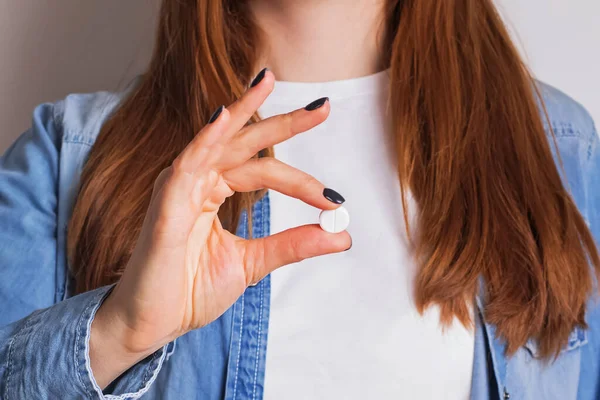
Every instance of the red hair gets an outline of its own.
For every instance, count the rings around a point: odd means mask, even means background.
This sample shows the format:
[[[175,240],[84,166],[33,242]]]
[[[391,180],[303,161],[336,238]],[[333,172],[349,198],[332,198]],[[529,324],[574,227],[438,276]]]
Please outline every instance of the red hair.
[[[557,355],[575,326],[585,327],[585,307],[600,260],[593,238],[558,174],[537,103],[534,81],[523,64],[491,0],[388,0],[386,17],[380,33],[382,67],[391,67],[390,105],[393,111],[399,161],[399,178],[404,191],[410,189],[420,209],[415,245],[421,267],[416,282],[416,302],[421,311],[431,304],[440,304],[443,323],[455,317],[470,325],[469,308],[478,289],[478,279],[483,277],[486,300],[485,318],[497,326],[497,333],[507,341],[509,355],[531,338],[538,340],[542,356]],[[138,86],[103,127],[83,171],[80,192],[70,221],[68,243],[70,262],[76,274],[77,291],[89,290],[118,280],[136,242],[156,177],[178,155],[220,104],[230,104],[242,95],[253,74],[260,37],[244,1],[163,0],[154,56],[149,69]],[[237,193],[225,203],[219,214],[225,227],[235,231],[241,211],[250,208],[263,192],[245,194]],[[272,155],[272,149],[264,149],[264,155]]]

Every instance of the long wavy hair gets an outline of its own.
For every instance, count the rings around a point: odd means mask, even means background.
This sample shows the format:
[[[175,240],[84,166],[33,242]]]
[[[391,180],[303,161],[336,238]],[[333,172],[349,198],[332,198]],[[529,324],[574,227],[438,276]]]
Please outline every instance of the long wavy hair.
[[[406,193],[409,189],[419,208],[417,233],[412,236],[420,266],[416,282],[416,301],[420,312],[433,303],[440,306],[442,323],[456,318],[472,327],[470,307],[478,290],[479,278],[484,283],[486,320],[497,326],[497,334],[506,341],[509,356],[530,338],[537,340],[543,357],[557,356],[575,325],[585,328],[585,305],[600,267],[598,252],[593,238],[564,185],[556,167],[538,103],[539,94],[491,0],[388,0],[380,32],[382,66],[390,68],[390,98],[399,162],[398,169],[406,218]],[[219,105],[232,103],[243,94],[255,72],[261,33],[245,1],[163,0],[153,58],[147,72],[103,127],[81,174],[80,190],[68,228],[68,254],[78,293],[118,281],[135,245],[156,177],[184,148]],[[264,192],[234,194],[223,206],[218,216],[230,231],[235,231],[242,210],[248,211]],[[260,155],[273,155],[272,149],[265,149]],[[261,120],[257,113],[250,122]]]

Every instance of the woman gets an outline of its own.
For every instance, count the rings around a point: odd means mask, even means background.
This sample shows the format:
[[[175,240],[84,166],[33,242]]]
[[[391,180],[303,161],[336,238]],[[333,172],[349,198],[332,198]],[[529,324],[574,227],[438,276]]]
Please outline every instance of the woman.
[[[64,398],[257,399],[357,398],[599,399],[600,314],[593,295],[600,264],[596,242],[600,236],[600,147],[593,122],[584,108],[561,92],[530,78],[490,0],[339,2],[247,1],[163,0],[154,58],[147,72],[122,93],[77,95],[35,108],[32,126],[4,154],[0,168],[0,388],[5,399]],[[348,231],[328,234],[316,224],[317,209],[334,210],[344,204],[353,219]]]

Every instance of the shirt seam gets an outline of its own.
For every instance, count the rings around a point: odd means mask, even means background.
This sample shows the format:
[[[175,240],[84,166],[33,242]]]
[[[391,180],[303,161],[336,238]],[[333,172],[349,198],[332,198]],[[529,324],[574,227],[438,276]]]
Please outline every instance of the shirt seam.
[[[55,218],[55,226],[54,233],[56,238],[58,238],[60,227],[59,223],[60,197],[59,195],[60,191],[60,161],[57,161],[56,169],[57,173],[56,180],[54,186],[56,199]],[[63,301],[66,291],[66,278],[65,280],[63,289],[60,288],[61,283],[58,278],[59,274],[59,252],[57,247],[55,254],[54,274],[56,278],[56,282],[54,286],[54,298],[56,303],[62,296]],[[59,127],[57,120],[57,109],[56,104],[53,104],[51,113],[52,123],[53,126],[57,135],[60,135],[60,140],[57,139],[57,158],[60,159],[60,150],[62,146],[61,142],[63,138],[62,132],[64,131],[62,123]],[[65,272],[65,277],[68,277],[68,271]]]
[[[77,327],[75,350],[75,363],[77,375],[86,392],[93,398],[94,393],[101,399],[123,400],[128,399],[136,399],[146,393],[156,378],[161,368],[166,356],[166,345],[152,354],[152,356],[145,369],[141,384],[135,392],[129,392],[118,395],[110,394],[104,394],[93,378],[89,355],[89,342],[93,317],[101,305],[103,300],[110,294],[112,287],[107,290],[96,294],[88,304],[80,317]],[[83,347],[84,355],[83,366],[87,374],[85,383],[79,370],[82,367],[79,353],[80,347]],[[80,342],[82,337],[81,332],[85,328],[85,336],[83,345]]]
[[[258,371],[258,366],[259,362],[261,345],[262,323],[263,310],[264,296],[264,280],[260,286],[260,300],[259,311],[258,332],[256,356],[255,365],[254,377],[253,388],[253,394],[252,399],[254,400],[256,397],[256,391]]]
[[[550,125],[553,132],[556,137],[578,137],[583,138],[587,136],[579,129],[575,128],[571,123],[560,123],[551,121]]]
[[[136,399],[142,396],[148,391],[152,384],[156,379],[164,361],[166,357],[166,345],[158,351],[153,354],[148,366],[146,370],[144,375],[142,387],[133,393],[125,393],[121,395],[105,395],[106,400],[117,400]],[[152,370],[152,374],[148,380],[147,377]],[[161,355],[159,359],[158,356],[159,352]],[[156,363],[156,366],[152,366]],[[155,360],[158,358],[158,361]]]
[[[594,126],[592,129],[592,133],[590,136],[588,144],[587,155],[587,162],[591,162],[594,151],[596,149],[598,141],[598,133],[595,128]]]
[[[261,347],[262,335],[262,325],[265,291],[266,279],[262,279],[260,287],[259,326],[258,329],[258,341],[257,346],[255,366],[252,398],[255,399],[256,397],[258,374]],[[268,197],[268,192],[263,198],[261,204],[261,212],[260,216],[262,219],[260,226],[261,229],[260,236],[264,237],[268,230],[267,224],[270,224],[270,216],[267,215]]]
[[[63,140],[63,143],[79,144],[84,145],[91,147],[93,147],[93,144],[95,143],[89,143],[82,140],[72,139],[67,139]]]
[[[25,331],[31,326],[33,318],[30,318],[25,321],[22,327],[18,331],[12,338],[9,345],[9,351],[7,363],[7,367],[8,371],[6,384],[5,389],[6,389],[5,394],[10,395],[9,391],[10,387],[10,382],[13,370],[13,362],[14,348],[16,347],[17,339],[24,335],[24,331]],[[5,399],[9,400],[11,397],[9,396]]]
[[[79,370],[81,366],[80,363],[79,352],[81,336],[81,331],[85,319],[90,319],[90,324],[91,326],[92,313],[88,317],[88,312],[95,302],[102,301],[102,297],[97,295],[90,300],[84,310],[80,315],[76,330],[75,351],[74,357],[76,374],[80,382],[86,393],[90,395],[90,399],[94,395],[88,386],[84,381],[81,374]],[[87,343],[84,343],[84,353],[87,349]],[[95,393],[101,398],[103,397],[102,393]],[[87,332],[84,340],[87,341],[89,334],[88,336]],[[93,383],[92,384],[92,389],[95,389]]]
[[[14,344],[17,335],[16,335],[11,338],[11,339],[9,343],[8,350],[7,371],[7,376],[5,389],[6,399],[10,400],[9,394],[10,384],[12,372],[12,359],[14,348]]]
[[[61,123],[59,127],[57,120],[58,122],[57,113],[58,113],[57,106],[57,105],[61,103],[54,103],[52,106],[52,123],[54,127],[57,132],[64,132],[64,125]],[[62,101],[62,104],[64,104],[64,101]],[[62,140],[62,136],[61,134],[61,138]]]
[[[233,396],[232,400],[235,400],[236,396],[238,378],[238,374],[240,361],[241,350],[244,320],[245,295],[243,293],[241,300],[241,316],[240,320],[239,339],[238,350],[236,358],[236,366],[234,378],[234,387]]]

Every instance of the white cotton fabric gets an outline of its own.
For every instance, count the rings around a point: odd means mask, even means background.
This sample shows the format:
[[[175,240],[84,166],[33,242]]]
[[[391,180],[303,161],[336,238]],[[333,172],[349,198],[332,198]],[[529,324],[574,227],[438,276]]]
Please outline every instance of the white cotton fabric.
[[[265,400],[346,399],[468,399],[471,385],[474,334],[457,322],[443,333],[439,323],[438,307],[431,308],[423,315],[418,314],[413,299],[413,283],[416,267],[405,231],[399,181],[396,170],[396,155],[386,103],[389,81],[389,69],[374,74],[353,79],[315,83],[276,81],[274,90],[258,111],[263,118],[300,108],[323,95],[330,98],[331,113],[325,122],[274,147],[277,158],[312,175],[344,196],[350,216],[349,232],[353,238],[353,245],[350,251],[315,258],[281,268],[271,274],[271,303],[268,336],[264,396]],[[319,222],[319,210],[270,189],[271,234],[299,225]],[[415,204],[409,201],[409,214],[414,226]]]

